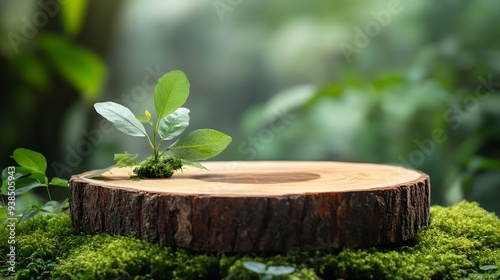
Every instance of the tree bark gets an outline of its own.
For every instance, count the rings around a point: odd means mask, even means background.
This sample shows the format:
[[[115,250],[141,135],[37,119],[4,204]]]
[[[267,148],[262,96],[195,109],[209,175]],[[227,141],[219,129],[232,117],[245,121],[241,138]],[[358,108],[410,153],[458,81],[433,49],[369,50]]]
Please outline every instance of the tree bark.
[[[91,172],[73,176],[71,180],[71,213],[74,224],[78,229],[88,233],[106,232],[114,234],[132,235],[169,246],[187,248],[195,251],[240,252],[275,252],[293,249],[313,250],[352,247],[374,246],[402,242],[413,238],[417,232],[429,223],[430,193],[429,177],[424,173],[399,167],[385,165],[333,162],[207,162],[203,164],[211,171],[190,168],[167,179],[131,180],[132,170],[127,168],[114,169],[97,179],[84,178]]]

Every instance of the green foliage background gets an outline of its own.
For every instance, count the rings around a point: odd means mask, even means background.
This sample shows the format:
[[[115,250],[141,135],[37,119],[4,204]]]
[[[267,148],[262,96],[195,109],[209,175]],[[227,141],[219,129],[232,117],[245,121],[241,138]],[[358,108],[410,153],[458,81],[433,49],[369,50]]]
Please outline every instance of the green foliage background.
[[[139,114],[153,105],[153,87],[160,75],[177,68],[183,70],[191,80],[191,95],[185,106],[192,110],[190,128],[212,127],[233,137],[233,143],[217,160],[331,160],[364,161],[405,165],[422,170],[432,177],[432,203],[447,205],[466,199],[478,201],[488,210],[500,213],[500,96],[500,49],[500,1],[386,1],[237,1],[221,14],[214,3],[228,1],[117,1],[78,0],[60,2],[57,12],[49,14],[44,6],[34,1],[3,1],[0,5],[0,61],[2,92],[0,107],[0,155],[2,168],[13,163],[8,157],[16,147],[26,147],[43,153],[49,161],[48,175],[68,178],[73,174],[112,165],[113,154],[124,150],[146,155],[148,147],[102,126],[99,117],[91,108],[94,101],[111,100],[121,103]],[[401,12],[389,15],[391,20],[347,61],[341,46],[344,42],[355,46],[356,29],[364,30],[392,3],[400,6]],[[22,34],[27,22],[34,22],[37,13],[45,13],[48,20],[27,36]],[[9,33],[25,36],[26,42],[13,46]],[[436,129],[447,139],[429,146]],[[493,80],[489,88],[482,86],[482,80]],[[422,161],[415,155],[419,152],[424,154]]]

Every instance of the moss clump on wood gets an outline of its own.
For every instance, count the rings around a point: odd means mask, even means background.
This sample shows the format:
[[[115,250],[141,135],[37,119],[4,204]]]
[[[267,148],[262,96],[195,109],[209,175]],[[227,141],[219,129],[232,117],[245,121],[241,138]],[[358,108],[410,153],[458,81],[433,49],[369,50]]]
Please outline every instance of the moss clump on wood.
[[[245,269],[242,262],[251,260],[262,262],[268,265],[288,265],[296,268],[296,272],[280,279],[333,279],[337,278],[352,279],[460,279],[466,277],[473,279],[500,279],[500,268],[482,272],[478,267],[488,264],[500,266],[500,221],[495,215],[484,210],[475,203],[462,202],[452,207],[432,206],[431,211],[431,225],[421,232],[414,241],[399,247],[370,248],[362,249],[346,249],[335,252],[289,252],[273,256],[253,255],[233,255],[192,253],[185,250],[176,250],[130,237],[101,234],[92,236],[80,234],[73,230],[70,218],[63,214],[36,217],[18,225],[16,231],[17,279],[223,279],[259,279],[257,275]],[[0,253],[5,257],[9,247],[7,240],[7,229],[3,226],[0,231]],[[0,258],[0,276],[6,276],[8,266],[5,262],[5,258]]]
[[[176,157],[164,156],[157,159],[153,157],[149,157],[137,167],[133,171],[137,174],[139,178],[169,178],[173,175],[174,171],[182,169],[183,164],[181,159]]]

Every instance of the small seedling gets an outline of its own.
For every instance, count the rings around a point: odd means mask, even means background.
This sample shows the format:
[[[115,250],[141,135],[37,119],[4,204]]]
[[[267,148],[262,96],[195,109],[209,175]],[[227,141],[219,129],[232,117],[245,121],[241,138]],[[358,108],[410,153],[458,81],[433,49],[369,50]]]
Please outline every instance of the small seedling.
[[[295,268],[288,266],[271,266],[267,267],[264,263],[252,261],[248,261],[243,263],[243,266],[248,270],[256,273],[260,275],[260,279],[266,280],[270,280],[275,276],[287,275],[293,273],[295,270]]]
[[[213,129],[201,129],[190,132],[184,135],[166,149],[161,149],[162,142],[176,138],[189,126],[189,110],[181,107],[185,102],[189,94],[189,81],[182,71],[176,70],[168,73],[160,78],[154,92],[154,103],[156,111],[156,121],[153,120],[153,116],[147,109],[143,115],[135,116],[128,108],[113,102],[96,103],[94,106],[97,112],[112,123],[118,130],[135,137],[145,137],[152,152],[152,156],[138,164],[135,160],[138,155],[125,153],[121,154],[115,154],[115,165],[90,175],[86,178],[99,176],[113,167],[125,167],[138,165],[133,171],[141,178],[170,178],[175,170],[180,170],[184,166],[191,166],[199,168],[205,168],[197,161],[211,158],[222,152],[232,140],[228,135]],[[151,134],[146,133],[143,123],[151,127]],[[166,155],[167,150],[171,155]]]
[[[33,189],[42,187],[46,188],[49,201],[42,206],[32,205],[31,209],[24,212],[20,218],[19,223],[39,213],[47,213],[60,212],[69,206],[69,197],[61,202],[53,200],[50,193],[49,186],[63,187],[68,188],[68,181],[57,177],[54,177],[49,181],[46,175],[47,162],[45,157],[40,153],[27,149],[19,148],[13,151],[12,157],[19,166],[11,166],[4,169],[1,174],[2,184],[0,188],[2,194],[10,197],[19,196]],[[13,211],[9,211],[10,207],[6,207],[8,216],[13,216],[17,214]],[[4,202],[2,196],[2,203],[6,206],[10,204]]]

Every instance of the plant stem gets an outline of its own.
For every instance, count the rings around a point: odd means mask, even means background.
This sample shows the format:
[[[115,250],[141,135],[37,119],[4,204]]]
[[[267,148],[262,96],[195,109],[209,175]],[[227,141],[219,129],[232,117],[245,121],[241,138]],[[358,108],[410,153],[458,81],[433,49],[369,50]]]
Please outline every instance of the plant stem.
[[[155,161],[158,161],[158,154],[156,146],[156,134],[157,133],[153,132],[153,144],[154,148],[153,149],[154,157]]]
[[[153,150],[154,156],[155,161],[158,162],[159,160],[159,147],[161,142],[160,140],[157,146],[157,143],[156,138],[159,127],[160,122],[160,118],[157,119],[156,127],[155,125],[154,129],[152,125],[153,133],[153,142],[154,146]]]
[[[46,185],[47,192],[49,200],[50,201],[52,201],[51,195],[49,189],[49,185]]]
[[[163,141],[161,138],[158,142],[157,147],[156,145],[157,156],[158,154],[158,159],[162,157],[161,156],[163,155],[163,152],[160,151],[160,146],[162,141]]]
[[[167,151],[171,149],[168,148],[164,150],[160,153],[159,157],[160,155],[160,157],[163,156],[163,154]]]
[[[150,137],[147,135],[146,135],[148,142],[149,145],[153,152],[154,155],[155,152],[155,148],[152,142],[151,141]]]

